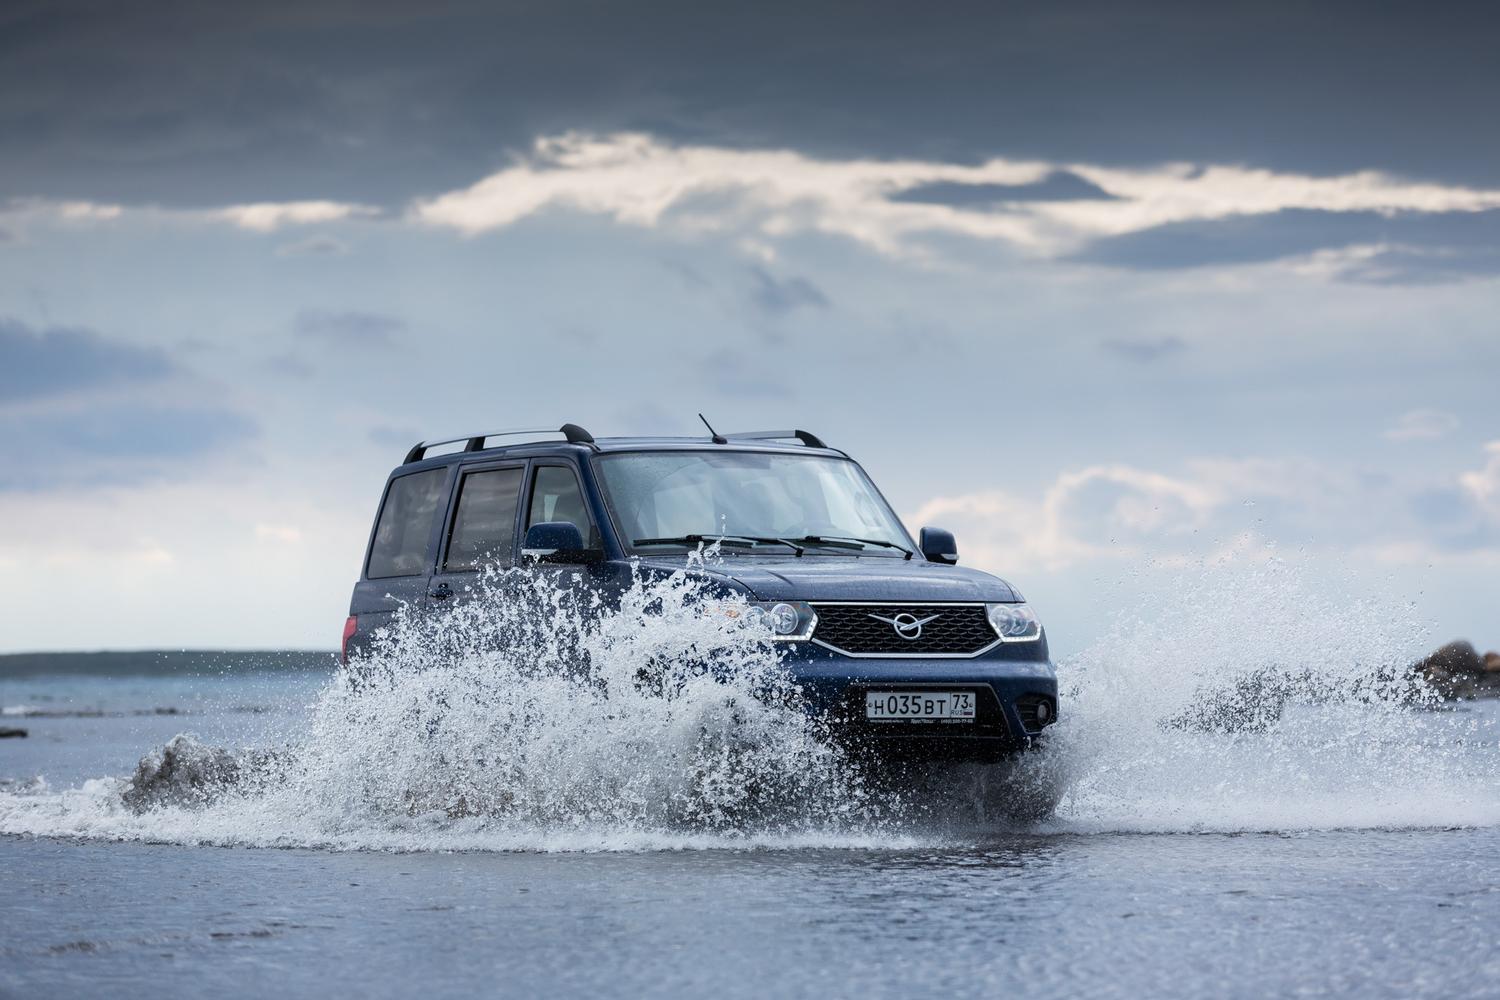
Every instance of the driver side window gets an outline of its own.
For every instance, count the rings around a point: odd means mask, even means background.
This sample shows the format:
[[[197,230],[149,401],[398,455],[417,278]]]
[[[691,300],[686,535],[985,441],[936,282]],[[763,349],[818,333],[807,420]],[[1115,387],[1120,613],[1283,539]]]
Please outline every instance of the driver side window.
[[[529,505],[527,529],[539,523],[564,521],[573,523],[579,528],[588,549],[601,548],[600,534],[589,512],[575,473],[570,467],[550,466],[539,466],[535,471]]]

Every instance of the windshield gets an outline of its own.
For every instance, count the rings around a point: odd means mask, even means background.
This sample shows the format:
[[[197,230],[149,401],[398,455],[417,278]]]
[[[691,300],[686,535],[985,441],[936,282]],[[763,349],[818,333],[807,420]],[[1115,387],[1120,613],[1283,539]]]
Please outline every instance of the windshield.
[[[825,456],[754,452],[675,452],[606,454],[596,464],[624,545],[647,553],[672,548],[696,548],[700,541],[726,538],[725,551],[763,550],[785,554],[791,549],[850,555],[854,551],[903,556],[912,544],[901,525],[855,462]]]

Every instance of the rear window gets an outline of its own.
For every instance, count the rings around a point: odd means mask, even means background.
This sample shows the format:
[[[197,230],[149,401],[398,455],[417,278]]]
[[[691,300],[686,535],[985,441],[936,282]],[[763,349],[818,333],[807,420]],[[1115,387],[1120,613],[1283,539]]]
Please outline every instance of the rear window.
[[[372,579],[416,575],[426,572],[426,555],[434,519],[442,500],[448,470],[443,467],[396,478],[391,483],[379,519],[368,563],[367,576]]]

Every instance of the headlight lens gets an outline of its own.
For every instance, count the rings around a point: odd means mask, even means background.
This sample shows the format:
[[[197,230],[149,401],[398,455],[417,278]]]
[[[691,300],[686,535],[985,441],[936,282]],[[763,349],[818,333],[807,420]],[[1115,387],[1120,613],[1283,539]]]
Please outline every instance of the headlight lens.
[[[803,602],[736,602],[719,605],[721,613],[730,618],[740,620],[748,627],[764,629],[771,634],[771,638],[781,640],[797,640],[809,638],[816,623],[817,616],[810,606]]]
[[[987,604],[987,613],[989,621],[1002,641],[1009,642],[1035,641],[1040,638],[1042,631],[1039,620],[1034,611],[1027,604],[1003,603]]]

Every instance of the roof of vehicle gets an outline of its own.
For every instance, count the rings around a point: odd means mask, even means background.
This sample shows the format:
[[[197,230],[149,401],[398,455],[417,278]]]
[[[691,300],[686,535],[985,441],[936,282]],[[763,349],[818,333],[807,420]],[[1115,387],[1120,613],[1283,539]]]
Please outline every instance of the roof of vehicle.
[[[716,443],[710,437],[686,437],[654,436],[622,437],[596,438],[597,451],[604,452],[665,449],[670,450],[693,449],[718,449],[804,453],[812,452],[821,454],[844,455],[840,450],[826,447],[818,448],[796,443],[774,440],[731,439],[726,443]]]
[[[830,448],[817,436],[802,430],[748,432],[708,437],[662,436],[609,437],[595,438],[576,424],[566,424],[558,431],[539,429],[488,432],[420,442],[409,450],[402,465],[434,465],[482,454],[487,457],[556,454],[567,451],[602,453],[650,450],[726,450],[828,455],[847,457],[841,450]],[[463,443],[463,449],[430,456],[426,454],[429,448]],[[518,437],[523,440],[489,446],[489,438]],[[537,439],[537,435],[563,434],[564,440]]]

